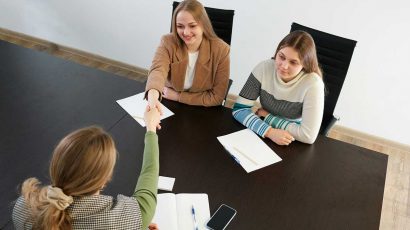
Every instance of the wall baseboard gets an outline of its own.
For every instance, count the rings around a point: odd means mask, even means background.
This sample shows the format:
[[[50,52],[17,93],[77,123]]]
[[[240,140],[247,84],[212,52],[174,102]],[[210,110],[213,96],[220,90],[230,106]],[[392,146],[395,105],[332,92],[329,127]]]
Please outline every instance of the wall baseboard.
[[[410,153],[410,145],[408,145],[391,140],[383,138],[362,132],[346,127],[339,125],[335,125],[331,130],[328,137],[335,137],[335,139],[352,139],[354,144],[360,145],[360,142],[366,143],[366,145],[372,145],[372,149],[376,151],[383,152],[387,151],[386,148],[393,148],[402,151]]]
[[[135,66],[108,58],[95,54],[77,49],[71,47],[65,46],[58,44],[45,40],[21,33],[13,31],[0,27],[0,39],[8,41],[12,43],[24,46],[30,48],[32,48],[52,54],[62,53],[75,55],[79,59],[83,58],[84,59],[91,60],[98,63],[102,66],[105,65],[110,66],[111,69],[119,69],[122,71],[126,71],[134,73],[138,75],[148,76],[148,70],[146,69]]]

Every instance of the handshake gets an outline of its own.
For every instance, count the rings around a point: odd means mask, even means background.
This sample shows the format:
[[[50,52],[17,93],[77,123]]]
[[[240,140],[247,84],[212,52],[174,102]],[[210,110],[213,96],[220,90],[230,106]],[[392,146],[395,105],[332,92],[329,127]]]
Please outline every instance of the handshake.
[[[144,120],[146,125],[147,131],[157,132],[155,131],[161,129],[160,122],[160,116],[161,116],[160,112],[156,107],[152,108],[151,109],[148,105],[144,113]]]

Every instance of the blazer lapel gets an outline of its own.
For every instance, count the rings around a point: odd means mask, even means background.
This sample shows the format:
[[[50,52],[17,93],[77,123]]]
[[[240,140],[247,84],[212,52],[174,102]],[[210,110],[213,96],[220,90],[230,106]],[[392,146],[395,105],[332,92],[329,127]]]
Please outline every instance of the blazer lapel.
[[[195,67],[195,73],[193,81],[193,84],[190,91],[196,91],[199,89],[203,90],[206,83],[212,81],[212,79],[209,79],[211,71],[210,52],[210,43],[208,39],[204,38],[203,37],[199,51],[198,58]]]
[[[184,89],[184,83],[185,79],[186,69],[188,65],[188,56],[187,51],[185,46],[183,46],[182,49],[178,48],[176,53],[175,55],[176,59],[175,62],[171,63],[170,69],[171,71],[171,76],[175,76],[170,79],[172,87],[177,91],[183,91]]]

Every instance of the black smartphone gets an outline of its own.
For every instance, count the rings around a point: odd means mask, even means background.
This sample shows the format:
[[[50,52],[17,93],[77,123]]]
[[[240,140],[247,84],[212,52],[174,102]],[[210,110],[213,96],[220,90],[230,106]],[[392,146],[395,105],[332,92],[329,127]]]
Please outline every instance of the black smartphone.
[[[227,206],[229,205],[222,204],[217,210],[211,217],[208,222],[207,221],[206,227],[213,230],[224,230],[236,214],[236,210],[231,207]]]

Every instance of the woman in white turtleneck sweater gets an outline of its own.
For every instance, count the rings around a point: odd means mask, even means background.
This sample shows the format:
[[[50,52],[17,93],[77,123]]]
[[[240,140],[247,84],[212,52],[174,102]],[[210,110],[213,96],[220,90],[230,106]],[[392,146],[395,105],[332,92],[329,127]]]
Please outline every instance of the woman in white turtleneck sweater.
[[[311,36],[307,33],[303,31],[294,31],[287,35],[279,44],[273,58],[268,60],[263,61],[254,68],[241,91],[233,109],[233,114],[234,118],[261,136],[269,138],[276,143],[280,145],[288,145],[295,140],[311,144],[315,141],[319,131],[322,119],[324,106],[324,86],[322,78],[322,74],[318,64],[315,45]],[[260,98],[261,106],[254,114],[251,109],[258,97]]]

